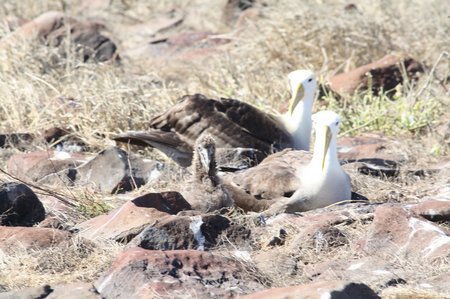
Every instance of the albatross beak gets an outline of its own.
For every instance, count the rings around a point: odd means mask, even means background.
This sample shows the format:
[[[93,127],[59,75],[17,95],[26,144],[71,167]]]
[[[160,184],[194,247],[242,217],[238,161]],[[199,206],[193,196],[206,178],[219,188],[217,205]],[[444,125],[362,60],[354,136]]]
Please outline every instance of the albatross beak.
[[[201,162],[206,171],[209,172],[210,162],[210,156],[209,151],[207,148],[203,148],[203,147],[199,150],[200,160]]]
[[[292,98],[290,102],[289,109],[290,114],[292,115],[295,108],[300,101],[303,100],[305,91],[302,83],[300,83],[297,87],[295,92],[293,93]]]
[[[323,153],[322,164],[322,172],[324,169],[325,159],[329,148],[331,139],[332,137],[332,133],[330,127],[326,125],[324,129],[325,129],[326,132],[325,137],[324,149]]]

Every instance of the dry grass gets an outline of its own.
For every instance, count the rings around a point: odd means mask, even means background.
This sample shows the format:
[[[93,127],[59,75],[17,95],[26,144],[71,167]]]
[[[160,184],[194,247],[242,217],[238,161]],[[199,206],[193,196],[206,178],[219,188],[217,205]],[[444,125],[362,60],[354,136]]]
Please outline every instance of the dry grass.
[[[95,243],[75,237],[65,243],[44,249],[25,250],[18,246],[14,248],[14,252],[5,253],[0,251],[0,277],[1,285],[8,289],[18,289],[33,286],[39,286],[47,284],[62,284],[77,281],[91,282],[98,278],[111,264],[115,257],[123,250],[123,246],[113,241]]]
[[[0,133],[41,132],[52,126],[71,128],[96,151],[112,143],[108,139],[97,136],[132,129],[144,129],[148,118],[169,107],[181,95],[198,92],[215,97],[234,97],[251,103],[264,110],[274,112],[284,108],[289,97],[286,74],[294,69],[309,68],[315,70],[322,83],[326,77],[373,61],[391,53],[405,53],[428,65],[426,75],[416,84],[405,78],[404,84],[397,89],[395,102],[383,95],[375,95],[365,92],[341,99],[331,95],[317,103],[315,109],[334,109],[345,117],[342,131],[345,135],[377,130],[401,140],[398,149],[408,156],[407,168],[427,167],[449,153],[444,134],[434,131],[447,125],[449,96],[444,86],[449,75],[448,55],[440,55],[449,49],[448,14],[450,3],[444,0],[420,1],[358,1],[356,10],[348,12],[344,8],[348,1],[314,0],[303,1],[277,0],[258,1],[261,17],[247,21],[241,29],[229,28],[220,22],[222,7],[226,1],[179,0],[175,1],[113,0],[107,10],[92,12],[78,10],[80,1],[50,0],[42,1],[24,0],[7,0],[0,3],[0,20],[13,16],[30,19],[49,10],[63,10],[70,16],[97,18],[104,21],[120,51],[128,50],[130,46],[122,27],[149,20],[177,6],[187,14],[182,27],[187,30],[204,30],[228,34],[234,42],[222,47],[222,53],[203,60],[194,60],[187,63],[173,63],[157,68],[151,59],[124,59],[121,65],[82,63],[71,52],[64,58],[54,49],[39,43],[20,40],[12,48],[0,51]],[[122,248],[111,244],[86,248],[77,241],[64,247],[0,257],[0,281],[10,289],[53,282],[60,283],[77,280],[92,281]],[[317,248],[308,247],[297,250],[287,246],[280,253],[278,248],[266,250],[279,258],[267,269],[273,287],[308,281],[299,270],[304,264],[332,258],[353,258],[357,253],[347,246],[318,254]],[[378,200],[416,200],[447,185],[448,181],[436,181],[435,177],[422,178],[403,176],[393,181],[373,179],[359,183]],[[84,190],[58,190],[76,204],[76,210],[88,218],[104,211],[101,195],[88,193]],[[344,227],[344,233],[353,238],[359,238],[367,228],[363,222]],[[0,23],[0,38],[8,36],[12,30],[4,23]],[[3,162],[17,150],[12,149],[1,153]],[[282,261],[291,275],[274,266]],[[155,152],[145,151],[145,155],[163,158]],[[37,143],[34,149],[45,149],[45,145]],[[386,298],[403,298],[389,293]],[[423,265],[423,274],[432,270]],[[10,181],[10,177],[0,176],[3,181]],[[148,190],[157,191],[154,186],[146,186]],[[430,68],[437,62],[434,72]]]

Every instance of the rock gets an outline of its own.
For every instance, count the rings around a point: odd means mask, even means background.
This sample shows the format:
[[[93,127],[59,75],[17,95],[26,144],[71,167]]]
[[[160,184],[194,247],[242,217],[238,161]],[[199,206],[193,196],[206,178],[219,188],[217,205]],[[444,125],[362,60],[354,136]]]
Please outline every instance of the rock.
[[[65,22],[64,25],[54,30],[45,37],[48,44],[55,47],[59,47],[59,51],[61,55],[66,55],[66,46],[63,41],[67,38],[68,26],[70,26],[70,36],[71,42],[75,47],[75,52],[81,60],[85,62],[91,59],[95,62],[104,62],[118,58],[116,52],[117,48],[114,42],[113,42],[107,37],[101,34],[100,31],[105,29],[104,25],[96,22],[86,21],[69,20],[69,22]]]
[[[432,200],[427,201],[423,202],[414,205],[409,209],[415,214],[421,216],[431,221],[450,221],[450,201]]]
[[[4,293],[0,295],[0,299],[32,299],[36,298],[55,299],[59,298],[72,299],[84,298],[87,299],[100,299],[102,298],[95,290],[91,284],[87,283],[72,283],[74,284],[62,285],[47,285],[40,287],[36,287]]]
[[[129,191],[139,187],[159,177],[164,166],[163,164],[159,162],[142,159],[135,156],[129,156],[125,151],[115,147],[111,147],[100,152],[97,156],[80,166],[75,168],[69,168],[60,172],[48,175],[40,180],[39,183],[54,185],[74,186],[75,185],[92,187],[94,191],[99,191],[105,193],[113,193]]]
[[[230,220],[225,217],[218,215],[198,215],[193,217],[185,216],[176,216],[170,215],[162,218],[142,231],[137,237],[130,242],[129,246],[138,246],[146,249],[157,250],[194,249],[202,250],[212,248],[220,244],[220,235],[227,235],[227,239],[235,246],[241,245],[236,240],[242,241],[250,242],[250,230],[246,230],[236,225],[232,226]],[[245,235],[244,239],[241,235]]]
[[[271,299],[294,298],[298,299],[305,298],[340,298],[344,299],[359,298],[371,299],[380,298],[370,287],[362,283],[356,283],[344,281],[338,281],[321,281],[282,288],[275,288],[262,291],[248,295],[239,297],[242,299]]]
[[[394,153],[388,149],[393,142],[377,134],[363,134],[363,135],[352,137],[345,137],[339,138],[337,147],[339,160],[349,162],[353,162],[371,159],[376,159],[390,161],[396,163],[404,161],[405,157],[399,154]]]
[[[314,246],[315,248],[322,249],[340,246],[349,242],[336,227],[333,226],[343,223],[350,223],[355,220],[349,214],[345,215],[345,213],[337,212],[323,212],[307,214],[300,216],[293,214],[281,214],[272,219],[267,222],[270,226],[277,227],[281,227],[289,237],[290,234],[295,248],[309,247]]]
[[[108,61],[117,57],[116,52],[116,45],[108,38],[99,33],[105,27],[98,23],[87,21],[79,21],[73,18],[66,16],[63,12],[50,11],[42,14],[31,21],[24,24],[10,35],[0,41],[0,48],[12,47],[19,39],[33,39],[37,38],[46,41],[48,45],[59,47],[61,53],[65,55],[66,45],[63,41],[67,36],[67,32],[70,32],[71,43],[83,61],[90,59],[100,62]]]
[[[230,26],[234,25],[243,13],[245,11],[251,10],[254,5],[255,0],[228,0],[224,8],[223,9],[222,15],[222,19],[224,23]]]
[[[36,250],[37,249],[43,249],[57,245],[71,238],[71,234],[67,232],[55,229],[49,228],[27,227],[0,227],[0,249],[6,252],[15,252],[19,248]]]
[[[41,202],[33,191],[29,187],[24,184],[16,183],[10,182],[12,183],[4,183],[0,185],[0,224],[10,226],[31,226],[45,219],[45,210]]]
[[[398,206],[385,204],[376,208],[373,222],[367,238],[361,242],[361,248],[368,254],[377,254],[386,255],[393,254],[407,258],[433,261],[439,258],[447,258],[450,251],[450,238],[444,230],[438,226],[422,218],[413,216],[405,208]]]
[[[127,243],[149,225],[158,221],[164,216],[168,214],[175,214],[182,210],[191,209],[189,204],[178,192],[165,192],[161,193],[149,193],[134,199],[126,203],[119,208],[112,211],[107,215],[101,215],[79,224],[74,228],[78,229],[81,236],[91,240],[102,239],[109,239],[124,243]]]
[[[418,73],[423,73],[424,69],[420,63],[411,58],[404,58],[393,55],[386,55],[386,56],[377,61],[357,68],[348,72],[339,74],[329,78],[328,83],[331,90],[341,95],[352,94],[359,89],[365,90],[371,87],[373,92],[377,95],[380,90],[389,91],[393,89],[399,84],[403,83],[402,71],[400,65],[403,63],[409,79],[414,81],[418,79]]]
[[[34,139],[34,135],[29,133],[14,133],[12,134],[0,134],[0,147],[3,148],[8,147],[23,148],[30,145],[31,143]]]
[[[105,298],[151,298],[157,296],[168,298],[184,298],[188,297],[207,298],[231,298],[239,294],[253,292],[263,289],[259,281],[245,268],[245,264],[237,260],[202,251],[190,250],[158,251],[139,248],[132,248],[123,252],[116,260],[108,271],[94,284],[98,292]]]
[[[133,60],[146,59],[151,61],[154,64],[162,65],[175,64],[182,62],[192,62],[192,60],[199,60],[221,52],[219,46],[227,44],[231,42],[231,39],[223,36],[220,36],[212,32],[199,31],[195,32],[187,32],[177,33],[167,37],[163,37],[155,38],[145,45],[132,49],[123,54]]]
[[[64,170],[64,169],[77,167],[86,162],[87,158],[86,156],[81,154],[53,151],[38,151],[40,152],[19,153],[15,154],[8,160],[7,165],[9,173],[22,180],[27,181],[37,181],[48,175]]]
[[[390,285],[393,285],[403,283],[404,279],[401,277],[406,277],[405,272],[399,269],[398,266],[388,260],[377,257],[363,257],[358,259],[354,258],[343,258],[335,260],[328,260],[321,262],[308,265],[304,268],[305,277],[306,276],[314,281],[343,280],[349,280],[358,281],[372,286],[376,286],[380,289],[385,288]]]

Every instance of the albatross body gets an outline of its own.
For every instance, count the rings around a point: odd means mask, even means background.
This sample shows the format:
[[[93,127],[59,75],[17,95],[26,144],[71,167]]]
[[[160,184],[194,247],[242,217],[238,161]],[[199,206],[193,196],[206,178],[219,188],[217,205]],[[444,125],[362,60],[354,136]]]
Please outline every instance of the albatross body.
[[[133,144],[151,146],[160,150],[182,166],[190,166],[192,159],[192,153],[196,139],[206,134],[213,136],[216,142],[216,148],[252,148],[260,151],[267,155],[288,147],[305,150],[309,150],[311,127],[311,114],[316,86],[316,81],[312,72],[305,70],[298,70],[288,74],[292,95],[288,112],[284,115],[277,116],[266,113],[247,103],[232,99],[224,99],[214,100],[199,94],[184,96],[171,108],[162,114],[153,118],[150,122],[150,129],[146,131],[134,131],[113,136],[114,140]]]
[[[338,160],[336,142],[340,119],[336,113],[329,111],[322,111],[313,115],[313,124],[316,134],[313,154],[296,150],[286,150],[269,156],[256,167],[226,176],[228,183],[241,188],[247,195],[235,191],[232,195],[237,205],[243,207],[244,210],[261,211],[268,208],[267,213],[270,214],[299,212],[327,206],[334,203],[351,199],[351,180],[341,167]]]
[[[193,209],[205,212],[210,212],[225,207],[229,207],[235,205],[231,197],[224,187],[222,186],[221,181],[217,174],[215,158],[215,143],[213,138],[207,135],[203,136],[196,142],[193,160],[193,174],[191,180],[186,183],[182,188],[181,193],[190,204]]]

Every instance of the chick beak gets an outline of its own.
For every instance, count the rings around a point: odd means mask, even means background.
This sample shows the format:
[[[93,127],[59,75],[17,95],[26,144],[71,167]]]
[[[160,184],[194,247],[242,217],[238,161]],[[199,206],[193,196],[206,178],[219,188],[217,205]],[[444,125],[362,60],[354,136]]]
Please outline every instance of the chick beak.
[[[332,133],[330,127],[326,125],[324,129],[325,129],[325,139],[323,155],[322,162],[322,170],[323,172],[324,168],[326,156],[327,155],[331,140],[332,136]]]
[[[302,99],[303,101],[304,95],[304,87],[302,83],[300,83],[297,87],[295,91],[292,95],[292,96],[289,107],[289,111],[292,117],[293,112],[295,108]]]

